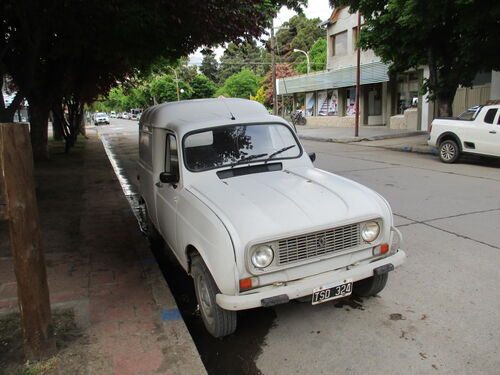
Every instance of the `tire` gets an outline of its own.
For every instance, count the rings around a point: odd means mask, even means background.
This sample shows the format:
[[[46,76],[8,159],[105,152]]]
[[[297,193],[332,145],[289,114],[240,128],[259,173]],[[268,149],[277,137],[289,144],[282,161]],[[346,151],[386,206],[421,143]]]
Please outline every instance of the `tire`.
[[[459,147],[455,141],[450,139],[451,140],[446,140],[440,143],[439,148],[439,156],[441,161],[445,163],[453,163],[459,159],[460,153]]]
[[[305,117],[301,117],[299,120],[299,125],[306,125],[307,121]]]
[[[377,275],[355,282],[353,288],[353,294],[360,297],[366,297],[373,296],[377,294],[382,291],[385,287],[388,279],[388,273],[386,273],[381,275]]]
[[[216,302],[216,295],[219,291],[217,286],[204,262],[200,256],[196,256],[192,258],[192,268],[191,272],[194,282],[195,291],[202,319],[207,330],[211,335],[217,338],[223,337],[231,334],[236,330],[237,324],[237,313],[234,311],[225,310],[218,306]]]

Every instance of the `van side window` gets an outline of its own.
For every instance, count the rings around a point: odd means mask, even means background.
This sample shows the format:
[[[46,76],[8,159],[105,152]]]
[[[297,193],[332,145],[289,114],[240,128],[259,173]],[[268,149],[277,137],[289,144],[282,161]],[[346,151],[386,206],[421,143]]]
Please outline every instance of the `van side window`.
[[[178,150],[177,146],[176,137],[171,134],[167,134],[165,153],[166,151],[165,160],[165,166],[164,171],[174,173],[179,177],[179,169]]]
[[[494,119],[497,112],[497,109],[495,108],[491,108],[493,109],[489,109],[486,114],[484,120],[486,123],[493,124]]]

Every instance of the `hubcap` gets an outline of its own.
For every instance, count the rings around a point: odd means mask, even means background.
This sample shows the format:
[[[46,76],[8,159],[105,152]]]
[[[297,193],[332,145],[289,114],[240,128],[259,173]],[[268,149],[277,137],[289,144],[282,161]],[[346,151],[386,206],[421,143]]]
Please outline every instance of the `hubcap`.
[[[209,290],[203,277],[204,276],[200,276],[198,282],[199,288],[200,308],[208,321],[212,321],[213,319],[213,315],[212,308],[213,308]]]
[[[451,144],[449,143],[445,143],[441,148],[441,157],[445,160],[449,161],[450,160],[454,157],[456,152],[455,147]]]

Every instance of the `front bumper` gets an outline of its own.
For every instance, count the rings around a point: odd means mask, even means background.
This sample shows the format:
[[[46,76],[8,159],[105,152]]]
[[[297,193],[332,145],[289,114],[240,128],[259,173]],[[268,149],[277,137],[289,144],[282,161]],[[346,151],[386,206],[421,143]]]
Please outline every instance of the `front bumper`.
[[[218,305],[225,310],[231,310],[235,311],[249,309],[263,306],[262,300],[278,297],[288,296],[288,300],[296,299],[302,297],[312,294],[313,289],[328,284],[349,279],[356,281],[370,277],[374,275],[374,269],[380,267],[391,264],[395,267],[399,266],[404,262],[406,255],[403,250],[399,250],[392,255],[370,263],[347,267],[340,269],[323,273],[298,280],[291,281],[281,285],[271,285],[256,289],[250,294],[239,295],[235,296],[229,295],[217,294],[216,299]],[[288,301],[285,297],[283,302]]]

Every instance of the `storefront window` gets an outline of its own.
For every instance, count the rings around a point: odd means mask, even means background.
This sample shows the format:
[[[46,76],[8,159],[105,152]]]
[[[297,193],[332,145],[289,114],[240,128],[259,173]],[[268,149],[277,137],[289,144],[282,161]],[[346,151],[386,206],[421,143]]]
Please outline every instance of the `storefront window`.
[[[324,91],[319,91],[318,94],[318,116],[327,116],[328,114],[328,93],[325,89]]]
[[[418,102],[419,81],[417,72],[412,72],[408,73],[398,74],[397,79],[397,114],[403,114],[404,110]]]
[[[355,105],[355,98],[356,92],[355,88],[350,88],[346,90],[346,115],[349,116],[353,116],[356,114]]]
[[[338,114],[338,90],[329,90],[328,93],[328,111],[327,115],[329,116],[333,116]]]
[[[381,101],[382,95],[381,84],[374,84],[376,85],[371,85],[369,90],[368,93],[368,116],[380,116],[382,113],[382,99]]]
[[[309,93],[306,93],[306,116],[314,116],[315,114],[315,93],[313,92]]]

